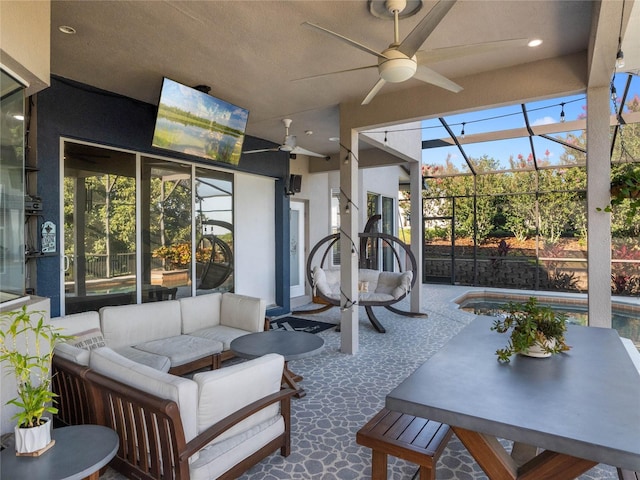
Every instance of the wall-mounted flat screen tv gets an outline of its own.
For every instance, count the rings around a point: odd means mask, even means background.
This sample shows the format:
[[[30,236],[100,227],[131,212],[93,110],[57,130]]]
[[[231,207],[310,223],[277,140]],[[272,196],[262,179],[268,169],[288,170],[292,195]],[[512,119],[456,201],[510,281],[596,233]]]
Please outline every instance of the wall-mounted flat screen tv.
[[[211,96],[199,90],[183,85],[165,77],[162,86],[152,145],[156,147],[235,165],[239,163],[249,111]]]

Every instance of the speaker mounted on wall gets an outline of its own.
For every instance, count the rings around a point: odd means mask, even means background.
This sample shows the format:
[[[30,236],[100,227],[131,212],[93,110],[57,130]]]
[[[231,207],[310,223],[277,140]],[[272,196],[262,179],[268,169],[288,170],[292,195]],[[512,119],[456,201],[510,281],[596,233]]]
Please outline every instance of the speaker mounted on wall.
[[[296,193],[300,193],[301,189],[302,175],[292,174],[291,173],[285,194],[289,195],[293,195]]]

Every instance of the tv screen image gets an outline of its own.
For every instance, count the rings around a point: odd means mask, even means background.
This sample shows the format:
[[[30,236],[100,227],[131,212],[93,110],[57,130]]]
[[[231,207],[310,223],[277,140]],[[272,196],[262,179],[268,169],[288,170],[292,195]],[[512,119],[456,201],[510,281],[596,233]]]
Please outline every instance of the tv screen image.
[[[163,81],[152,145],[156,147],[236,165],[239,163],[248,116],[247,110],[214,97],[196,89],[179,83],[165,77]]]

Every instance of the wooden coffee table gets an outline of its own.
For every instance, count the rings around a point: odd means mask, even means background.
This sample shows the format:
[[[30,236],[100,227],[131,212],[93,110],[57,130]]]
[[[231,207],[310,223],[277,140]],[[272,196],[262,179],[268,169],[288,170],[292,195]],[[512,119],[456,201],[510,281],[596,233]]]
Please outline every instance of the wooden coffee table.
[[[317,335],[305,332],[274,330],[270,331],[247,334],[233,340],[230,345],[231,351],[241,358],[253,359],[269,353],[279,353],[285,358],[285,364],[283,374],[283,381],[296,392],[295,396],[299,398],[305,397],[306,393],[299,383],[304,377],[295,374],[288,369],[288,361],[304,358],[316,354],[322,350],[324,345],[324,340]]]

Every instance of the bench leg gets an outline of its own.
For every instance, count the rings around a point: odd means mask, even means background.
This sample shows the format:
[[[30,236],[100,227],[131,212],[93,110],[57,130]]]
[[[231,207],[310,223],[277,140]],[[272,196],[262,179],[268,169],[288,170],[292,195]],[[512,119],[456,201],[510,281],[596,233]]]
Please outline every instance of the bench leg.
[[[431,466],[420,465],[419,470],[419,479],[422,480],[436,480],[435,472],[435,468],[429,467]]]
[[[387,455],[388,454],[374,450],[372,452],[372,480],[387,480]]]

